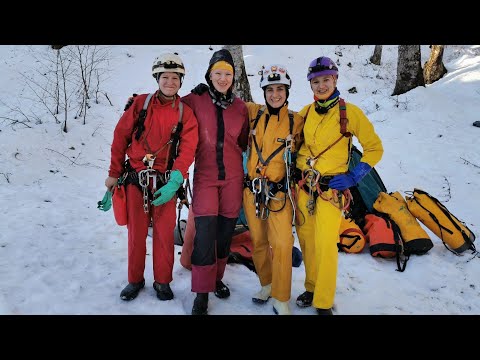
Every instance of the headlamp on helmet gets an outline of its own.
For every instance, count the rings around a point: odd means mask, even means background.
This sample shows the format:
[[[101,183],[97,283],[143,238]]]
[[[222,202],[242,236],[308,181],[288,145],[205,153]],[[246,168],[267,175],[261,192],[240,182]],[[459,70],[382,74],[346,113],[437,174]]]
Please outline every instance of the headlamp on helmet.
[[[167,72],[173,72],[178,73],[181,79],[185,74],[185,68],[183,62],[177,53],[167,53],[157,57],[154,62],[152,68],[152,76],[157,80],[160,73]]]
[[[280,84],[285,84],[288,90],[291,86],[291,79],[285,66],[277,64],[273,64],[275,65],[270,65],[266,67],[264,65],[258,74],[261,75],[260,86],[263,90],[267,85]]]
[[[318,76],[334,75],[338,76],[338,68],[334,62],[330,58],[326,57],[320,57],[315,59],[310,63],[307,74],[307,80],[309,81]]]

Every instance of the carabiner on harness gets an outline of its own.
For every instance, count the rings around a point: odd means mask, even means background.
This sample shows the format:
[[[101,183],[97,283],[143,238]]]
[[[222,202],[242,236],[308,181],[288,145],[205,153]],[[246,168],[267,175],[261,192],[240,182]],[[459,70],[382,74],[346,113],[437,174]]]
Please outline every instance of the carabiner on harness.
[[[148,187],[150,183],[150,178],[153,182],[152,187],[152,192],[154,193],[156,192],[157,174],[156,170],[152,169],[146,169],[138,172],[139,184],[142,188],[143,194],[143,204],[144,212],[147,213],[149,212],[149,204]]]

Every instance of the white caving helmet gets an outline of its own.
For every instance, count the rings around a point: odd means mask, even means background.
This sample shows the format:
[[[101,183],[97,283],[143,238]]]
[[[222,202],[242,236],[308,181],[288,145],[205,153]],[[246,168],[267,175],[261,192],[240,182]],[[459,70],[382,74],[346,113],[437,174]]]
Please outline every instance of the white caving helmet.
[[[266,86],[276,84],[283,84],[287,86],[288,90],[291,86],[292,81],[285,66],[278,64],[274,64],[266,67],[262,67],[262,70],[259,71],[259,75],[261,75],[260,84],[261,89],[265,89]]]
[[[177,53],[166,53],[157,57],[154,61],[152,68],[152,75],[157,81],[160,74],[164,72],[174,72],[179,74],[181,80],[183,80],[183,76],[185,75],[185,68],[183,62]]]

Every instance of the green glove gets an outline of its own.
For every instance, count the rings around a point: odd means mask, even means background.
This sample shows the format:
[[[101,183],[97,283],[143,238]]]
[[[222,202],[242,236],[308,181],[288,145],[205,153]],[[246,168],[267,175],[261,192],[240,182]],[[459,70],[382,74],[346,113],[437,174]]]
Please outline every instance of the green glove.
[[[97,202],[97,208],[103,211],[107,211],[111,208],[112,204],[112,194],[111,192],[107,190],[102,200]]]
[[[163,204],[171,200],[183,182],[183,176],[179,170],[175,170],[170,173],[170,177],[167,183],[154,193],[155,200],[152,201],[152,203],[155,207]]]

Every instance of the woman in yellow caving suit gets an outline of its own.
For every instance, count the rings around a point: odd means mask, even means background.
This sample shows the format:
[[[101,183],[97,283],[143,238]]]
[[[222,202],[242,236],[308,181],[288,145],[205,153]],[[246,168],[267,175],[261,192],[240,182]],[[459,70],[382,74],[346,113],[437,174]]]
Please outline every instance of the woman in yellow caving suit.
[[[294,240],[292,229],[293,221],[293,198],[289,188],[290,180],[287,175],[287,168],[290,169],[291,157],[300,144],[304,118],[288,109],[288,99],[291,82],[287,69],[283,65],[275,64],[265,67],[261,72],[260,86],[263,90],[266,105],[247,103],[250,122],[249,149],[246,166],[247,170],[243,195],[243,206],[253,245],[253,260],[261,285],[260,291],[252,296],[252,301],[258,304],[265,304],[269,298],[273,297],[273,311],[279,315],[290,315],[289,302],[291,294],[292,272],[292,252]]]
[[[304,132],[304,141],[299,150],[296,162],[297,200],[297,217],[296,228],[304,260],[306,276],[305,281],[305,292],[298,296],[296,303],[301,307],[308,307],[313,304],[319,315],[332,315],[337,280],[339,230],[343,209],[348,202],[349,188],[356,185],[380,160],[383,154],[383,146],[371,123],[360,108],[350,103],[345,104],[337,88],[338,68],[329,57],[318,57],[311,62],[308,69],[307,77],[314,96],[314,102],[304,107],[299,113],[305,119]],[[357,138],[363,150],[363,155],[360,162],[352,171],[348,172],[349,156],[352,143],[352,135]],[[340,121],[341,115],[349,121]]]

